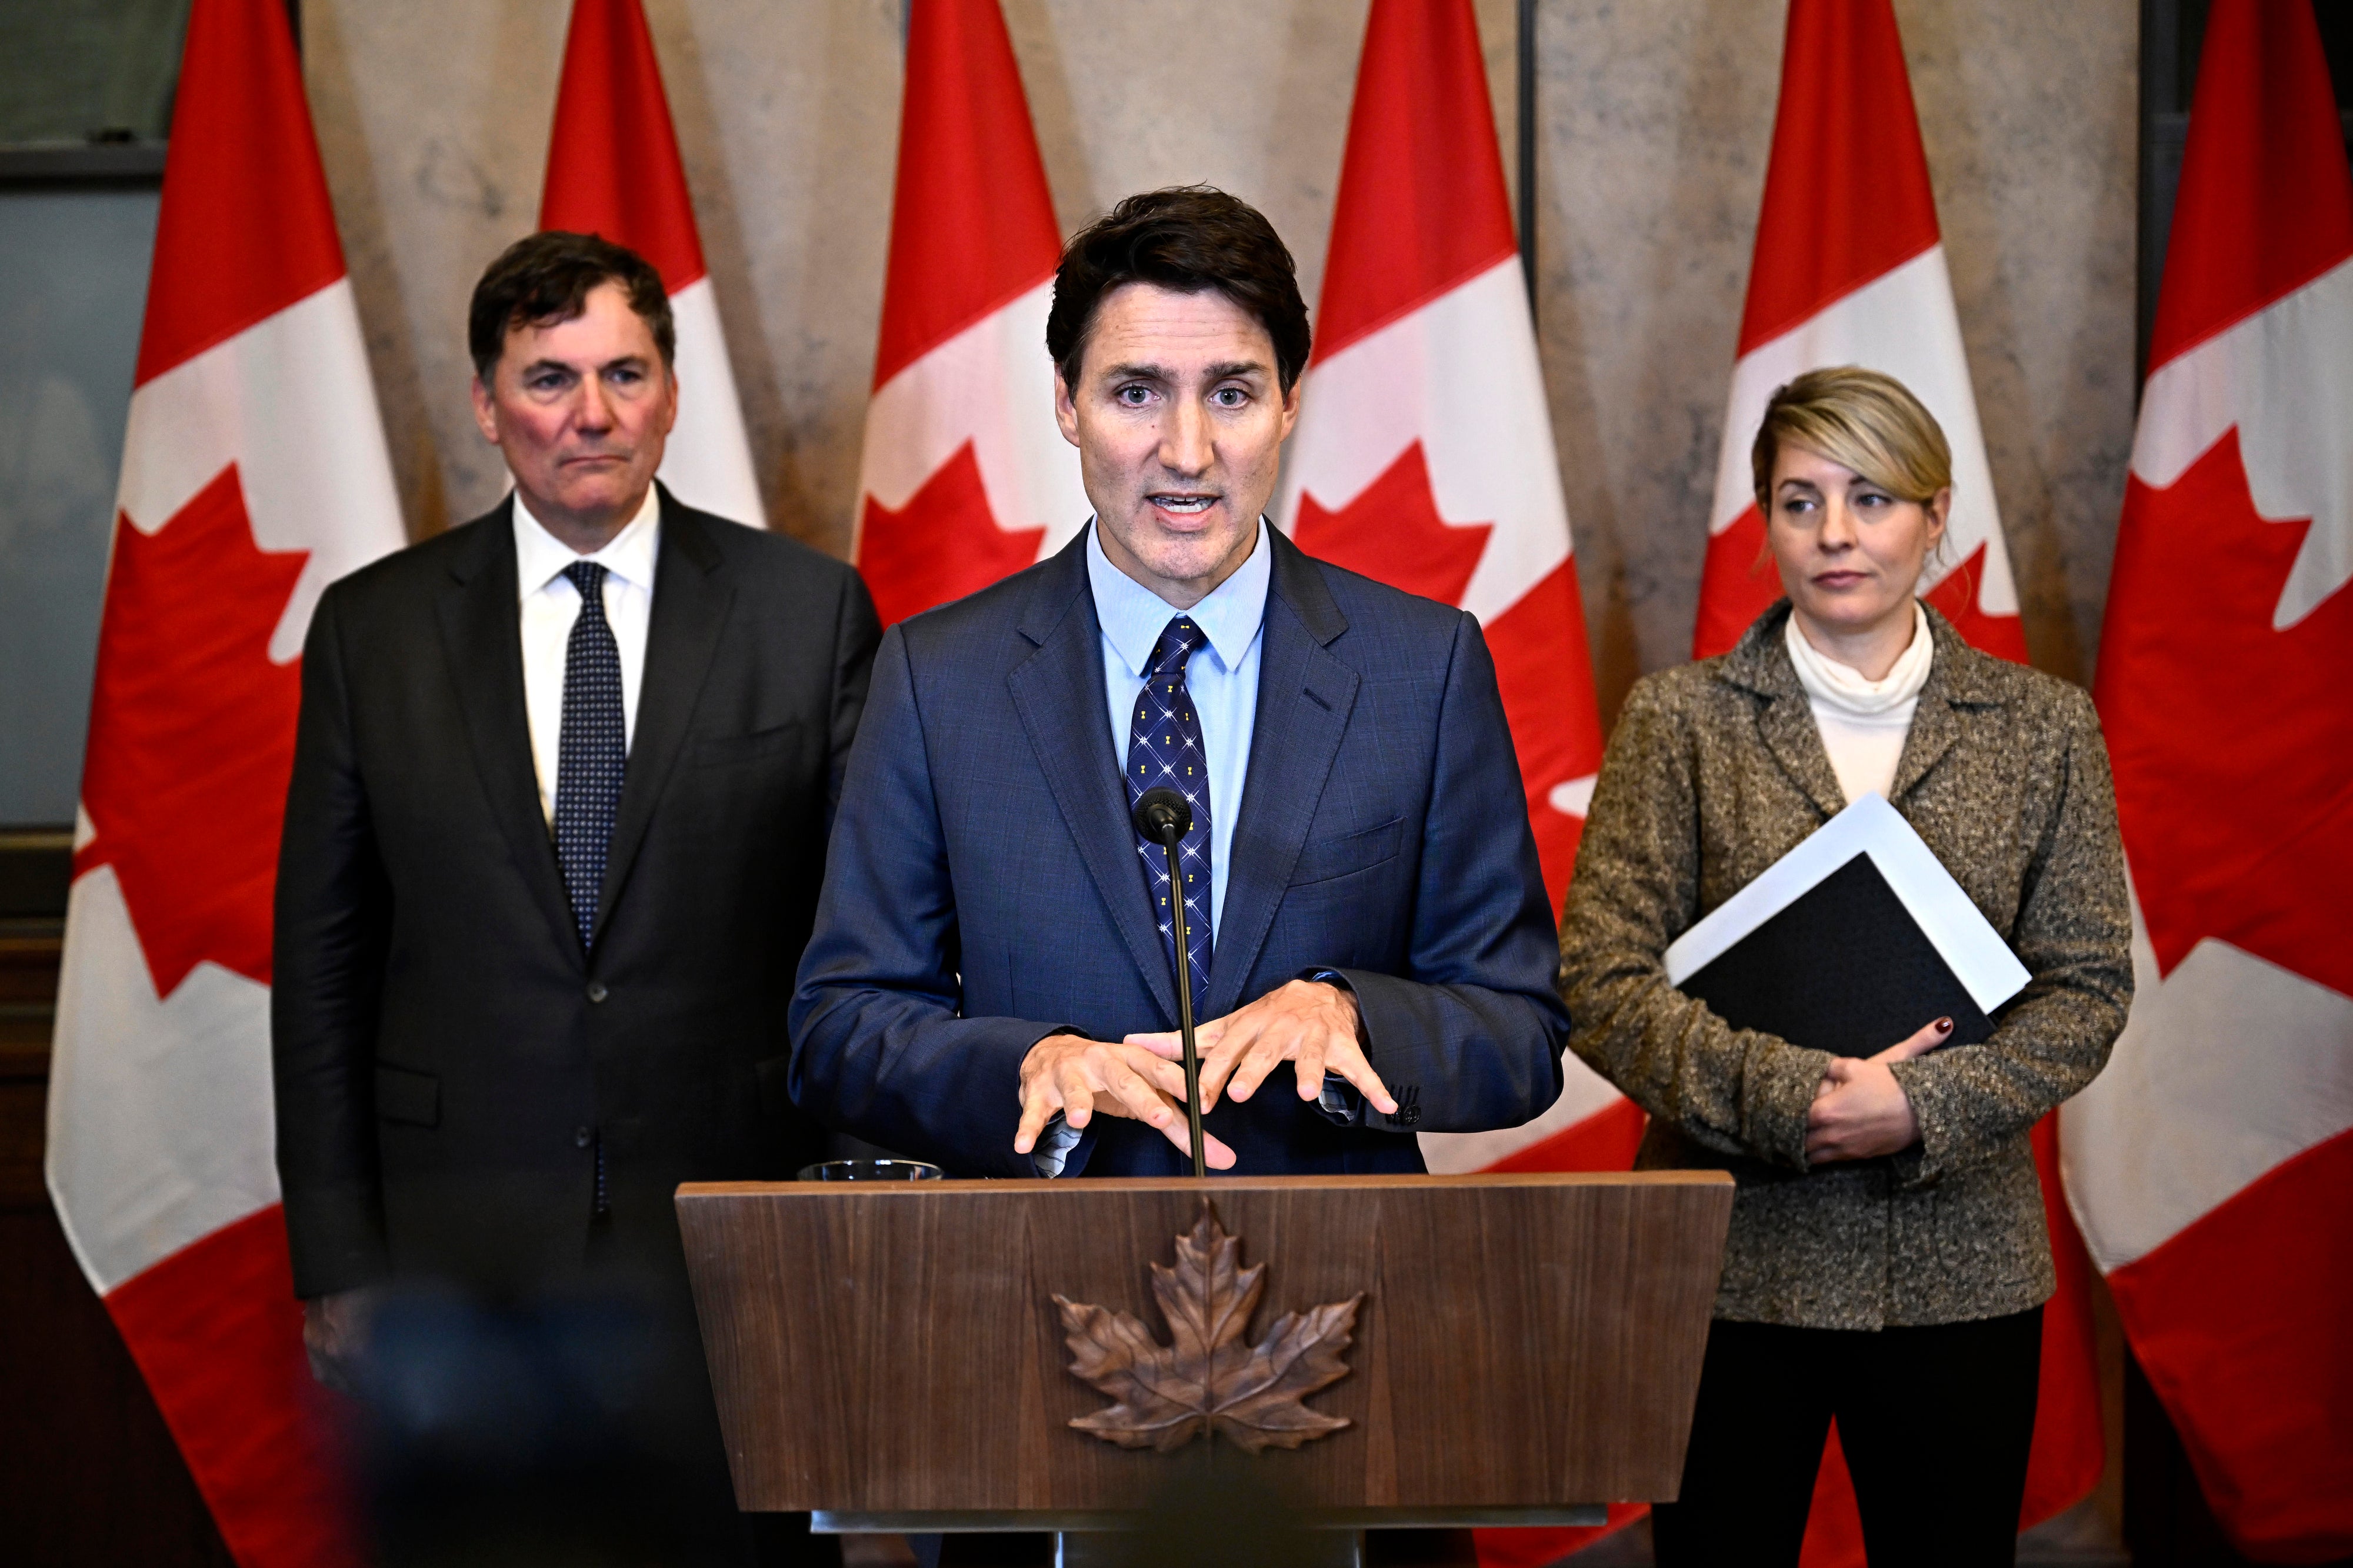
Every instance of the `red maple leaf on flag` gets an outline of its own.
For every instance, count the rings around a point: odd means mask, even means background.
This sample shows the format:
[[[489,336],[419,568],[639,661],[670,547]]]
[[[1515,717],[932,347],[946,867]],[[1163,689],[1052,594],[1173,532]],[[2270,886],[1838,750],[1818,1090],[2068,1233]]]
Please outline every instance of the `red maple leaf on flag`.
[[[1459,604],[1485,548],[1493,523],[1449,524],[1438,512],[1422,445],[1418,439],[1354,500],[1336,511],[1324,507],[1310,494],[1302,493],[1293,538],[1304,552],[1402,590],[1450,604]]]
[[[272,892],[300,700],[300,663],[274,664],[268,648],[309,552],[264,552],[255,545],[236,467],[232,464],[151,536],[119,516],[101,622],[82,802],[96,834],[75,856],[74,875],[113,866],[159,996],[170,996],[196,963],[206,959],[264,984],[270,981]]]
[[[2353,994],[2353,958],[2337,913],[2353,877],[2353,705],[2346,687],[2353,664],[2353,595],[2340,588],[2293,626],[2275,631],[2273,616],[2311,521],[2266,521],[2254,510],[2235,426],[2165,489],[2129,479],[2094,691],[2111,749],[2127,858],[2161,972],[2170,972],[2203,937],[2219,938],[2341,994]]]
[[[1555,809],[1549,797],[1559,785],[1599,772],[1601,731],[1590,679],[1582,674],[1588,636],[1572,562],[1565,561],[1482,627],[1517,754],[1547,888],[1556,906],[1566,892],[1581,833],[1582,816]],[[1303,493],[1293,539],[1303,552],[1398,588],[1449,604],[1459,604],[1486,547],[1492,523],[1449,524],[1438,510],[1421,444],[1417,440],[1353,500],[1335,512]]]
[[[883,626],[975,592],[1035,563],[1044,528],[1003,529],[992,512],[973,443],[967,440],[896,510],[868,497],[857,557]]]

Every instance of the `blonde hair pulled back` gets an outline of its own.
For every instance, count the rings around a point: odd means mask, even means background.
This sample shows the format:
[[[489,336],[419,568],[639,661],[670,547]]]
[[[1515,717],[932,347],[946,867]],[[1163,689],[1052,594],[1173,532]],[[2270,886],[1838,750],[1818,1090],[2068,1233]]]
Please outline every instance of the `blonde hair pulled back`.
[[[1806,448],[1850,469],[1903,500],[1924,505],[1953,482],[1950,447],[1936,419],[1901,381],[1879,372],[1847,364],[1808,371],[1774,391],[1751,448],[1755,494],[1760,511],[1770,516],[1773,467],[1784,445]]]

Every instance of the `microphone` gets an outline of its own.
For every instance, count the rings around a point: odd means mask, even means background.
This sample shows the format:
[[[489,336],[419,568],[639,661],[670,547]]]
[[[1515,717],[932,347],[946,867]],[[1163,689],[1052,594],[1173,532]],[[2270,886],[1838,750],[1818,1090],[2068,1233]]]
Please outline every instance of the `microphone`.
[[[1191,988],[1188,932],[1182,880],[1178,861],[1181,842],[1194,821],[1190,804],[1179,791],[1157,785],[1145,793],[1134,808],[1133,822],[1140,836],[1163,847],[1168,875],[1175,944],[1179,1019],[1193,1171],[1197,1177],[1206,1177],[1205,1146],[1198,1082],[1199,1069]]]
[[[1154,842],[1166,844],[1173,840],[1179,841],[1192,827],[1192,812],[1190,804],[1183,795],[1164,784],[1146,791],[1134,806],[1134,820],[1138,832]]]

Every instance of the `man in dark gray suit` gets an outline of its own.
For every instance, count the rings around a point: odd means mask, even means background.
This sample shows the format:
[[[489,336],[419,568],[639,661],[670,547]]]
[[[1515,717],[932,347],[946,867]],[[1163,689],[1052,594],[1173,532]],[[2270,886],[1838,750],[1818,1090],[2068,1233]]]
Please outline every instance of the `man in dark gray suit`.
[[[475,416],[513,471],[515,492],[488,514],[339,581],[323,596],[304,648],[301,721],[278,879],[273,1024],[280,1171],[294,1273],[315,1362],[331,1377],[349,1369],[371,1286],[427,1278],[507,1298],[625,1289],[640,1300],[672,1394],[684,1384],[710,1470],[721,1460],[687,1295],[671,1192],[683,1180],[786,1177],[821,1151],[821,1134],[785,1093],[789,994],[822,879],[824,845],[880,632],[867,591],[850,569],[797,543],[681,506],[654,479],[677,408],[670,310],[658,273],[637,255],[593,237],[546,233],[518,242],[477,286],[470,321]]]
[[[1249,1173],[1419,1171],[1416,1132],[1517,1126],[1557,1098],[1567,1018],[1552,987],[1557,943],[1494,670],[1475,619],[1305,556],[1263,520],[1310,345],[1290,255],[1262,216],[1227,194],[1197,186],[1129,197],[1065,248],[1048,325],[1062,433],[1077,447],[1094,519],[1060,554],[976,595],[893,626],[884,639],[794,1011],[796,1096],[860,1136],[977,1174],[1171,1174],[1191,1168],[1176,1026],[1178,965],[1189,969],[1199,1017],[1208,1164]],[[1131,826],[1131,808],[1155,784],[1183,793],[1193,817],[1175,868]],[[1188,910],[1187,952],[1176,952],[1170,897]]]

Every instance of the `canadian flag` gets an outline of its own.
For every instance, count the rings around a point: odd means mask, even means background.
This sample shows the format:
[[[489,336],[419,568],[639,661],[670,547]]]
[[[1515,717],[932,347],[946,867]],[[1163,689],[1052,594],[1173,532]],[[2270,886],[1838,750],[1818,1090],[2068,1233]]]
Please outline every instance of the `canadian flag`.
[[[1363,47],[1316,321],[1316,343],[1274,513],[1303,550],[1345,568],[1470,611],[1482,622],[1512,731],[1548,891],[1556,909],[1565,896],[1602,750],[1581,601],[1542,374],[1471,0],[1373,0]],[[1421,1135],[1430,1169],[1626,1169],[1645,1123],[1640,1109],[1572,1056],[1562,1097],[1546,1115],[1522,1128],[1473,1135]],[[1602,1531],[1480,1531],[1479,1554],[1484,1563],[1547,1563]]]
[[[275,862],[294,742],[301,645],[324,585],[404,542],[366,356],[287,22],[280,0],[196,0],[189,17],[127,435],[100,636],[55,1032],[47,1129],[47,1181],[69,1243],[142,1372],[231,1552],[250,1568],[358,1562],[330,1409],[307,1372],[275,1173],[269,1000]]]
[[[1567,888],[1602,749],[1587,638],[1546,395],[1470,0],[1375,0],[1368,20],[1317,317],[1317,339],[1275,510],[1301,549],[1343,567],[1472,612],[1490,645],[1520,762],[1548,889],[1556,904]]]
[[[1925,596],[1977,647],[2024,663],[2027,654],[1900,38],[1889,0],[1792,0],[1788,17],[1780,96],[1720,454],[1694,647],[1695,658],[1724,653],[1782,593],[1754,496],[1750,448],[1772,392],[1808,369],[1857,363],[1901,380],[1938,420],[1952,450],[1953,497],[1942,561]]]
[[[658,475],[683,503],[751,526],[765,526],[765,516],[733,373],[653,45],[638,0],[575,0],[557,100],[541,213],[541,228],[595,234],[638,252],[659,270],[670,300],[676,333],[674,371],[679,385],[679,414]]]
[[[2353,866],[2353,190],[2320,37],[2309,5],[2217,0],[2208,21],[2113,572],[2094,691],[2112,751],[2136,910],[2137,994],[2129,1023],[2105,1073],[2065,1110],[2068,1192],[2136,1354],[2175,1425],[2214,1515],[2242,1552],[2263,1561],[2316,1563],[2353,1552],[2353,958],[2345,912]]]
[[[1317,317],[1317,339],[1275,513],[1302,549],[1341,566],[1470,611],[1482,622],[1514,737],[1548,890],[1556,908],[1566,891],[1602,749],[1587,637],[1543,381],[1471,0],[1375,0],[1367,24]],[[1434,1170],[1625,1168],[1643,1119],[1615,1089],[1571,1058],[1568,1089],[1546,1116],[1521,1129],[1478,1135],[1422,1135],[1424,1155]]]
[[[1317,340],[1274,513],[1303,550],[1350,570],[1470,611],[1482,622],[1511,726],[1548,890],[1557,909],[1568,883],[1602,749],[1569,524],[1471,0],[1375,0],[1367,24],[1317,315]],[[1643,1125],[1640,1110],[1572,1058],[1567,1089],[1547,1115],[1524,1128],[1480,1135],[1423,1135],[1424,1155],[1434,1170],[1622,1168]]]
[[[2023,663],[2027,653],[1901,41],[1890,0],[1791,0],[1787,25],[1781,89],[1727,409],[1694,637],[1695,658],[1724,653],[1782,593],[1754,493],[1750,449],[1772,391],[1808,369],[1843,363],[1874,368],[1903,381],[1938,421],[1952,450],[1953,494],[1945,545],[1924,595],[1976,647]],[[2060,1193],[2056,1119],[2048,1117],[2033,1132],[2059,1286],[2045,1312],[2038,1415],[2021,1525],[2049,1518],[2088,1494],[2105,1468],[2087,1260]],[[1803,1558],[1808,1568],[1863,1563],[1861,1527],[1835,1427],[1818,1481]]]
[[[904,95],[888,269],[862,460],[858,536],[853,556],[885,626],[976,590],[1052,552],[1077,532],[1091,515],[1076,456],[1053,420],[1053,369],[1043,342],[1060,240],[1042,162],[998,0],[913,0],[908,26]]]

